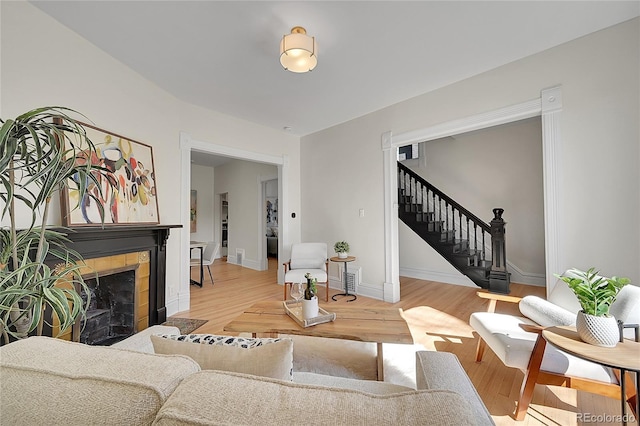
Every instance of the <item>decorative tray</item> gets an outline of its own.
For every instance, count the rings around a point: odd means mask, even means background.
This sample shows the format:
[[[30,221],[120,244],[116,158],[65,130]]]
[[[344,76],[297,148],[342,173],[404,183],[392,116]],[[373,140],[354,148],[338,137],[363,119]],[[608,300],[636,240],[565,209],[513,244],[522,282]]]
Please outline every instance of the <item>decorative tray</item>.
[[[297,323],[302,327],[306,328],[312,326],[323,323],[334,321],[336,318],[336,314],[328,312],[321,307],[319,307],[319,315],[315,317],[309,319],[305,319],[302,315],[302,311],[301,304],[298,308],[298,303],[294,301],[283,301],[284,308],[287,314]]]

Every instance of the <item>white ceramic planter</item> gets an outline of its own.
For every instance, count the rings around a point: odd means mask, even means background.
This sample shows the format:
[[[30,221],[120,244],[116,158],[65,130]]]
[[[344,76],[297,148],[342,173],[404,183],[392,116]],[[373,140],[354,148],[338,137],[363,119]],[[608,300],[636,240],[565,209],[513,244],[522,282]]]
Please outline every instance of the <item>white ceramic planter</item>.
[[[338,254],[338,258],[344,259],[348,257],[348,253],[346,252],[339,252]]]
[[[303,318],[306,319],[314,318],[318,316],[319,312],[318,302],[318,298],[315,296],[310,300],[302,299],[302,310]]]
[[[586,314],[582,311],[579,311],[576,319],[576,327],[578,334],[583,341],[596,346],[607,347],[614,347],[619,341],[620,334],[617,322],[613,316],[601,317]]]

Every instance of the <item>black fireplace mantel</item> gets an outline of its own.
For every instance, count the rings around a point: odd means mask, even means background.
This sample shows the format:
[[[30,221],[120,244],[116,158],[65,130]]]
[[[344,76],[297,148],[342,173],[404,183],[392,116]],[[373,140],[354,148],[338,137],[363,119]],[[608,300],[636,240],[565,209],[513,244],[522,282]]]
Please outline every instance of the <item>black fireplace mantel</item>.
[[[117,225],[119,226],[91,227],[81,227],[70,229],[57,229],[55,230],[66,234],[71,243],[66,243],[69,248],[78,252],[84,259],[88,259],[134,252],[150,251],[149,304],[149,326],[163,323],[166,319],[165,293],[166,281],[166,244],[171,228],[181,228],[183,225]]]

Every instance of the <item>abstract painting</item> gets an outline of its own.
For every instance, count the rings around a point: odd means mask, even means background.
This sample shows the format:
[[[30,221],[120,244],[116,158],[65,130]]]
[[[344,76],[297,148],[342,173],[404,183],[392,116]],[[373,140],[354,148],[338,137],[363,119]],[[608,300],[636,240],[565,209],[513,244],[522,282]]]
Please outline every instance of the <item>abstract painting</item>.
[[[87,132],[87,136],[96,147],[97,158],[91,158],[92,164],[106,168],[109,172],[107,180],[99,179],[99,186],[91,182],[86,193],[82,195],[76,190],[70,189],[63,191],[61,203],[63,225],[68,227],[81,226],[96,226],[102,223],[100,212],[104,210],[104,225],[159,224],[159,215],[152,147],[84,123],[82,123]]]

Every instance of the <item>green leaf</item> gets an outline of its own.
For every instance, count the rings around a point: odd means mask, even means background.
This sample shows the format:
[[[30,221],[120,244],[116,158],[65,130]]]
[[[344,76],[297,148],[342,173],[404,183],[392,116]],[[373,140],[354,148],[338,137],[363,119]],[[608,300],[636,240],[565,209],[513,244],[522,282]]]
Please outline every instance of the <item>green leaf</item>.
[[[582,308],[585,313],[597,316],[605,316],[609,314],[609,309],[611,305],[615,300],[620,290],[626,285],[630,283],[629,278],[620,278],[616,277],[608,278],[600,276],[598,271],[593,267],[585,271],[574,268],[567,271],[568,275],[559,275],[555,274],[556,277],[566,282],[571,289],[575,294]]]

